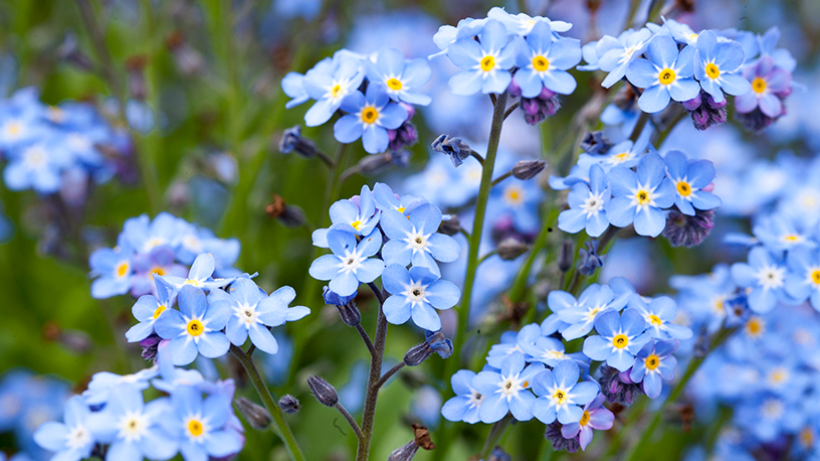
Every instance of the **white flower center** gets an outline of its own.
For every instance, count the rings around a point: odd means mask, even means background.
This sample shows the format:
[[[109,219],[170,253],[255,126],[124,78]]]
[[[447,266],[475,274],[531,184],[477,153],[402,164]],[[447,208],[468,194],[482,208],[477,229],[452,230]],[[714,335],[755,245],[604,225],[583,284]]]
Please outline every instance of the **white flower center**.
[[[647,184],[646,186],[639,185],[637,189],[632,190],[633,197],[632,198],[632,205],[642,210],[656,205],[655,200],[654,192],[656,188],[654,187],[650,188]]]
[[[88,446],[92,441],[92,437],[90,431],[80,424],[70,429],[65,442],[67,447],[71,449],[78,449]]]
[[[784,407],[782,403],[778,400],[773,399],[769,399],[762,405],[761,411],[764,417],[768,419],[774,420],[779,419],[783,415],[784,411]]]
[[[259,316],[256,310],[257,304],[251,305],[247,303],[242,303],[237,306],[234,306],[234,315],[240,319],[240,323],[244,323],[245,327],[249,329],[256,323],[261,323]]]
[[[529,383],[524,380],[523,384],[518,374],[505,377],[502,380],[499,385],[499,390],[495,392],[503,394],[501,395],[509,399],[517,396],[519,391],[523,390]]]
[[[148,416],[146,414],[139,412],[129,412],[122,416],[118,422],[117,427],[119,430],[118,436],[129,442],[138,441],[141,439],[146,432],[150,424]]]
[[[419,231],[413,226],[412,232],[406,232],[406,238],[404,239],[407,243],[407,248],[412,249],[414,254],[418,252],[422,253],[431,251],[428,249],[429,244],[428,240],[431,234],[426,235]]]
[[[353,251],[345,250],[345,254],[342,256],[338,256],[340,263],[339,265],[340,271],[347,272],[351,272],[355,275],[358,269],[362,267],[362,263],[367,259],[354,249]]]
[[[559,408],[568,406],[568,405],[573,403],[573,400],[570,394],[569,389],[555,385],[550,389],[548,394],[551,405]]]
[[[581,208],[588,216],[596,216],[602,210],[604,205],[604,201],[603,192],[596,194],[591,191],[588,197],[581,206]]]
[[[78,151],[82,151],[89,150],[92,146],[91,141],[85,136],[75,133],[73,133],[68,136],[67,141],[68,146],[73,150]]]
[[[42,168],[47,165],[48,155],[44,148],[38,144],[27,149],[23,154],[23,162],[28,168],[34,170]]]
[[[405,286],[404,296],[414,304],[421,304],[427,302],[425,293],[426,285],[422,285],[421,281],[415,281],[411,284]]]
[[[542,357],[545,359],[558,360],[562,360],[566,359],[566,355],[563,351],[557,350],[549,350],[543,352]]]
[[[784,283],[786,268],[775,266],[764,266],[757,272],[758,282],[764,289],[774,289],[782,287]]]
[[[475,389],[471,389],[471,393],[468,397],[468,401],[471,406],[476,408],[481,406],[485,397],[477,391]]]

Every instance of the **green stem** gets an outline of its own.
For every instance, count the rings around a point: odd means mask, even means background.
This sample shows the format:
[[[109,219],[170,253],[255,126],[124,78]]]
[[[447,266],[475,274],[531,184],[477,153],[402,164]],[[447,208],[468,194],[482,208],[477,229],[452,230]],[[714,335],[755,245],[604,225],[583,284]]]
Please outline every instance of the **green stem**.
[[[633,142],[633,143],[637,141],[644,128],[650,117],[648,113],[642,112],[638,119],[635,126],[632,131],[629,140]]]
[[[524,296],[530,272],[536,258],[540,252],[546,245],[550,231],[558,215],[558,210],[554,208],[549,213],[539,233],[527,258],[518,273],[513,283],[509,296],[511,302],[518,302],[522,300]]]
[[[273,418],[272,424],[275,430],[285,444],[291,460],[296,461],[304,461],[305,458],[281,410],[276,403],[253,360],[240,348],[232,345],[230,351],[242,365],[254,387],[259,395],[264,405]]]
[[[498,184],[513,175],[513,174],[512,170],[511,170],[507,172],[498,177],[492,182],[492,186],[494,186]]]
[[[379,301],[379,309],[374,347],[376,353],[372,355],[367,389],[366,394],[361,427],[362,435],[359,441],[356,458],[357,461],[367,461],[369,456],[373,430],[375,421],[375,412],[379,389],[377,385],[381,377],[381,370],[386,340],[388,323],[383,311],[383,307],[384,297],[379,288],[371,282],[370,286]]]
[[[513,419],[511,415],[507,414],[503,419],[493,424],[480,454],[479,459],[487,459],[492,451],[497,445],[499,441],[510,425]]]

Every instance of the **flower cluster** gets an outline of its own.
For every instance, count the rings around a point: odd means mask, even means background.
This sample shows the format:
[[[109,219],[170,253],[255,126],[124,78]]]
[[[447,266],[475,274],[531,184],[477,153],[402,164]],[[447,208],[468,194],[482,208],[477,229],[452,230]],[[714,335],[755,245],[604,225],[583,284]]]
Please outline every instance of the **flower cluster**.
[[[238,239],[218,239],[212,231],[164,212],[159,214],[152,220],[146,215],[128,219],[124,223],[122,232],[117,236],[117,246],[113,248],[99,248],[92,253],[89,259],[92,276],[97,277],[92,284],[92,296],[101,299],[129,293],[135,297],[150,294],[158,295],[154,281],[156,275],[183,278],[189,273],[188,268],[200,254],[209,253],[212,259],[209,277],[214,273],[218,276],[231,277],[241,274],[233,265],[239,256],[240,246]]]
[[[645,113],[654,114],[665,110],[672,101],[678,102],[690,113],[696,128],[702,130],[726,121],[726,94],[735,96],[735,107],[739,117],[747,127],[756,131],[761,130],[786,112],[782,102],[792,91],[791,78],[796,63],[787,50],[775,48],[780,36],[778,28],[773,28],[761,37],[752,33],[733,29],[725,31],[706,30],[696,34],[688,25],[666,18],[662,26],[651,23],[638,30],[630,29],[615,37],[607,35],[597,41],[584,45],[583,53],[586,64],[581,70],[600,70],[608,73],[601,84],[608,89],[624,78],[640,93],[636,105]]]
[[[534,417],[548,426],[547,435],[556,449],[585,449],[592,439],[592,430],[611,429],[614,415],[602,405],[605,401],[622,404],[631,404],[635,394],[623,398],[632,388],[654,399],[661,394],[663,380],[673,380],[676,360],[672,355],[680,341],[692,337],[691,329],[674,323],[677,307],[672,299],[664,296],[649,299],[639,296],[625,279],[616,278],[608,285],[591,284],[577,299],[569,293],[558,290],[551,291],[547,299],[551,313],[540,325],[532,324],[501,336],[501,342],[490,349],[485,367],[478,373],[462,370],[452,377],[452,385],[456,396],[443,405],[442,416],[451,421],[494,423],[510,413],[518,421],[528,421]],[[568,352],[562,339],[568,341],[585,337],[582,352]],[[592,362],[600,362],[597,381],[590,373]]]
[[[721,204],[721,199],[712,193],[715,168],[709,160],[689,160],[681,151],[668,151],[664,158],[650,150],[647,154],[645,145],[626,141],[605,149],[597,148],[594,154],[581,154],[577,165],[567,178],[551,178],[550,183],[554,189],[571,188],[568,197],[569,208],[559,215],[558,227],[565,232],[576,233],[585,230],[590,237],[599,237],[612,225],[618,227],[633,225],[636,233],[643,236],[656,237],[663,232],[674,246],[684,245],[691,246],[700,243],[706,233],[692,235],[691,227],[711,229],[711,222],[679,225],[675,218],[676,214],[688,217],[703,216]]]

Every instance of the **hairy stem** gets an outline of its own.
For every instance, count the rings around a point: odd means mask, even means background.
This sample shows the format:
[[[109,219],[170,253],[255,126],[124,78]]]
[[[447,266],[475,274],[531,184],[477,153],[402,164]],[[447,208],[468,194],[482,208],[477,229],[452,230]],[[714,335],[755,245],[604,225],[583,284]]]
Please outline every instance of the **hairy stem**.
[[[356,459],[358,461],[366,461],[368,460],[375,420],[375,413],[377,400],[379,389],[376,385],[381,377],[381,370],[386,340],[388,323],[383,311],[384,296],[380,289],[373,283],[368,284],[379,301],[379,309],[376,332],[374,347],[375,351],[371,358],[370,370],[361,426],[362,434],[359,441]]]
[[[362,432],[358,424],[353,417],[342,404],[337,402],[335,407],[345,418],[353,430],[357,437],[360,441],[362,437]]]
[[[375,355],[376,352],[373,344],[369,336],[360,323],[356,328],[363,340],[371,356]]]
[[[406,363],[402,361],[394,366],[389,370],[383,374],[375,385],[377,391],[394,375],[399,371],[406,366]]]

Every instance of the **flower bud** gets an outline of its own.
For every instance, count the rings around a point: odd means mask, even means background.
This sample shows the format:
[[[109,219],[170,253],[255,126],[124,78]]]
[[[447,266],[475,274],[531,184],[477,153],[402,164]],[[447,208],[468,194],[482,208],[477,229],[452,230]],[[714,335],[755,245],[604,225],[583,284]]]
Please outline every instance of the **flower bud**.
[[[697,210],[694,216],[686,216],[674,207],[667,216],[666,223],[663,233],[673,247],[683,246],[688,247],[699,245],[710,233],[714,225],[713,221],[714,215],[714,210]]]
[[[72,64],[81,70],[88,71],[92,70],[94,66],[90,58],[80,50],[77,41],[76,36],[73,32],[69,32],[65,36],[63,41],[57,50],[57,56],[61,59]]]
[[[513,238],[507,238],[498,245],[497,251],[501,259],[509,261],[517,258],[526,252],[530,249],[530,245]]]
[[[551,442],[555,452],[560,451],[567,451],[574,454],[580,447],[580,442],[578,436],[568,439],[563,436],[562,429],[563,425],[557,421],[547,425],[545,432],[545,438]]]
[[[585,276],[590,276],[599,268],[603,266],[604,262],[604,256],[597,255],[598,243],[597,241],[586,242],[586,249],[581,249],[579,252],[579,256],[578,271]]]
[[[449,155],[455,167],[459,166],[464,162],[462,161],[471,155],[471,149],[469,145],[460,138],[456,137],[451,137],[442,133],[432,144],[432,146],[435,151],[444,153]]]
[[[338,311],[343,322],[350,327],[354,327],[360,324],[361,320],[361,315],[359,310],[355,305],[354,300],[357,294],[356,292],[350,296],[340,296],[326,287],[324,287],[323,297],[326,303],[337,307]]]
[[[298,228],[305,224],[305,217],[303,211],[299,207],[287,205],[284,199],[280,196],[274,193],[272,196],[273,201],[266,206],[265,211],[269,217],[277,219],[285,226],[291,228]]]
[[[517,162],[512,169],[513,176],[520,180],[528,180],[533,178],[543,171],[546,166],[546,162],[541,160],[523,160]]]
[[[689,100],[682,102],[684,108],[689,111],[693,111],[699,108],[702,104],[702,98],[699,92],[695,97]]]
[[[565,239],[562,243],[558,257],[558,266],[560,271],[565,273],[569,271],[572,266],[573,258],[573,242],[569,239]]]
[[[581,149],[591,155],[605,155],[614,144],[600,131],[596,131],[594,132],[587,132],[584,136],[580,145]]]
[[[440,225],[438,231],[439,232],[446,235],[451,236],[458,234],[461,230],[460,222],[458,216],[454,215],[445,215],[442,220]]]
[[[416,143],[418,139],[418,135],[416,127],[411,122],[407,121],[394,130],[388,130],[389,142],[388,147],[389,151],[399,151],[406,147],[410,147]]]
[[[156,362],[157,358],[158,350],[159,345],[162,340],[159,336],[153,333],[144,339],[139,342],[142,349],[142,357],[147,361]]]
[[[288,393],[279,399],[278,404],[282,411],[289,414],[295,414],[300,410],[301,406],[299,401],[293,396]]]
[[[269,412],[263,407],[250,401],[244,397],[235,398],[235,403],[240,412],[254,429],[265,429],[271,424],[272,418]]]
[[[409,442],[405,445],[393,451],[388,458],[388,461],[409,461],[413,459],[419,447],[415,440],[414,440]]]
[[[338,402],[338,395],[336,389],[330,384],[319,376],[314,375],[309,378],[307,382],[312,392],[318,401],[322,404],[329,407],[334,407]]]
[[[294,152],[299,155],[306,158],[312,158],[316,156],[318,151],[317,147],[314,141],[301,135],[301,125],[296,125],[285,130],[279,142],[279,151],[284,154]]]
[[[426,360],[435,352],[445,359],[449,357],[452,353],[453,348],[452,343],[441,331],[435,332],[426,331],[426,337],[425,342],[410,348],[404,357],[404,361],[407,366],[417,366]]]

